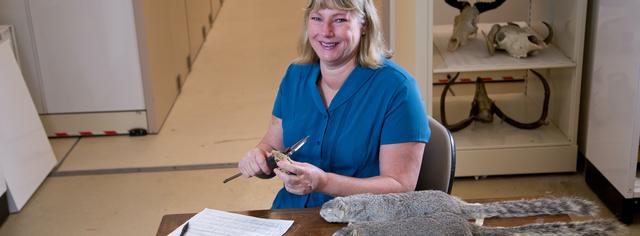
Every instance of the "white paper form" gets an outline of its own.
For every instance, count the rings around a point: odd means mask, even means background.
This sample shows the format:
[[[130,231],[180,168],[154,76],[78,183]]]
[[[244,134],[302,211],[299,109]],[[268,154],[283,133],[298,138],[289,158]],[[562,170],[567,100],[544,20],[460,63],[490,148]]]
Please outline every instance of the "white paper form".
[[[205,208],[205,209],[194,216],[189,221],[187,236],[201,236],[222,235],[235,236],[240,235],[263,236],[282,236],[291,226],[294,220],[288,220],[266,219],[254,217],[233,213]],[[168,235],[169,236],[179,236],[184,225],[184,223]]]

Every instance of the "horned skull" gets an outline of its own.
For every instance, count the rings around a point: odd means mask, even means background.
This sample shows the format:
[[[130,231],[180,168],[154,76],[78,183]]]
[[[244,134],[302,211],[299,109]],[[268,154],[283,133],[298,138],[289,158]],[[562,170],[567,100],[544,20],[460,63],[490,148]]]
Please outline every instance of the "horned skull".
[[[460,73],[458,73],[452,78],[448,76],[449,79],[442,92],[440,100],[440,111],[441,121],[443,125],[453,132],[461,130],[471,124],[474,120],[486,123],[492,123],[494,114],[507,123],[515,127],[523,129],[535,129],[547,123],[546,120],[548,113],[550,97],[550,88],[545,78],[540,74],[533,70],[529,70],[539,78],[544,88],[544,98],[542,111],[538,120],[533,122],[527,123],[519,122],[508,116],[500,109],[497,106],[493,100],[488,95],[484,83],[481,78],[477,78],[475,95],[471,105],[471,109],[467,118],[454,124],[450,125],[447,121],[446,117],[445,100],[447,92],[458,77]]]
[[[548,36],[543,40],[529,26],[521,27],[514,23],[510,22],[506,25],[494,24],[491,29],[488,35],[485,35],[487,47],[491,55],[494,55],[496,50],[498,49],[507,51],[509,55],[515,58],[525,58],[547,47],[550,43],[553,36],[553,31],[549,23],[543,22],[548,27]]]
[[[446,0],[444,1],[451,6],[460,10],[460,14],[454,17],[454,23],[453,32],[449,41],[448,48],[449,51],[455,51],[460,47],[465,45],[470,37],[475,37],[477,33],[478,16],[484,12],[496,8],[502,4],[506,0],[497,0],[493,2],[477,2],[472,5],[468,1]]]

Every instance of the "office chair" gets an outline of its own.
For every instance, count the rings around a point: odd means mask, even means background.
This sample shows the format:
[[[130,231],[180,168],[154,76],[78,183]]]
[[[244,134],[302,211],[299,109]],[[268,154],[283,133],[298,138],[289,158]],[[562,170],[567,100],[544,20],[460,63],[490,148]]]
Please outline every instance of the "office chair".
[[[439,190],[447,193],[451,192],[455,170],[456,156],[454,139],[450,131],[431,116],[429,116],[429,126],[431,130],[431,134],[430,141],[426,144],[417,184],[415,190]]]

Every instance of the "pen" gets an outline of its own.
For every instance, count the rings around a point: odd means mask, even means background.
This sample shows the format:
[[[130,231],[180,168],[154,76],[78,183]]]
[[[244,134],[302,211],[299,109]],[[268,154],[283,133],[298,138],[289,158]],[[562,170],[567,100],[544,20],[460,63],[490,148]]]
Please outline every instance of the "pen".
[[[187,222],[183,227],[181,231],[180,236],[185,236],[189,228],[189,222]]]

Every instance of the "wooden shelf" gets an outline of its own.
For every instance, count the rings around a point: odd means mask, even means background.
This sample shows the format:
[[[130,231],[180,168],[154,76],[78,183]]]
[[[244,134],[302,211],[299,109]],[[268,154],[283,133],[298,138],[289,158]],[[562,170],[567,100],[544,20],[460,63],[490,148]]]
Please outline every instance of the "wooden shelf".
[[[458,150],[480,150],[502,148],[513,148],[572,145],[572,142],[555,124],[551,122],[536,129],[529,130],[516,128],[494,116],[494,123],[483,123],[475,120],[471,125],[459,131],[453,133],[456,144]],[[542,106],[542,99],[530,97],[523,94],[494,94],[490,96],[496,103],[501,110],[509,116],[521,122],[532,122],[537,120],[541,112]],[[446,101],[447,121],[451,124],[455,123],[467,117],[471,106],[472,96],[448,96]],[[433,102],[434,107],[433,112],[433,117],[440,120],[440,101],[438,96]]]
[[[492,57],[487,50],[482,32],[488,33],[493,24],[478,24],[479,29],[476,38],[470,38],[467,44],[461,47],[455,52],[448,52],[447,47],[453,26],[451,25],[436,25],[433,29],[433,39],[434,43],[433,58],[434,64],[433,69],[433,73],[467,72],[471,71],[492,71],[522,69],[559,68],[568,68],[577,66],[575,62],[552,44],[547,48],[530,57],[518,59],[512,57],[505,52],[499,51]]]
[[[544,126],[532,130],[520,129],[503,122],[496,116],[493,123],[473,122],[469,127],[453,133],[456,144],[456,176],[476,176],[572,172],[576,171],[578,117],[582,62],[587,5],[587,1],[538,1],[516,0],[508,1],[500,7],[484,14],[479,19],[477,36],[453,53],[446,49],[453,30],[454,17],[460,12],[441,1],[397,1],[394,18],[401,29],[394,31],[398,60],[413,69],[416,78],[424,89],[423,93],[429,114],[435,118],[440,119],[440,96],[446,76],[461,72],[458,83],[453,86],[456,96],[448,96],[446,102],[447,120],[452,124],[467,118],[475,90],[474,78],[489,78],[493,81],[525,78],[521,81],[510,83],[487,83],[486,88],[489,95],[503,112],[514,119],[525,123],[537,121],[541,113],[543,100],[543,89],[541,83],[531,77],[527,70],[534,69],[545,77],[551,89],[550,110]],[[513,58],[504,51],[497,51],[492,57],[487,49],[483,32],[488,33],[495,22],[514,22],[523,26],[525,21],[531,21],[535,30],[545,37],[548,31],[541,21],[547,22],[554,28],[554,37],[550,46],[527,58]],[[425,42],[424,46],[418,43],[413,48],[411,42]],[[403,28],[416,25],[415,31]],[[414,9],[416,14],[412,17],[407,15]]]

